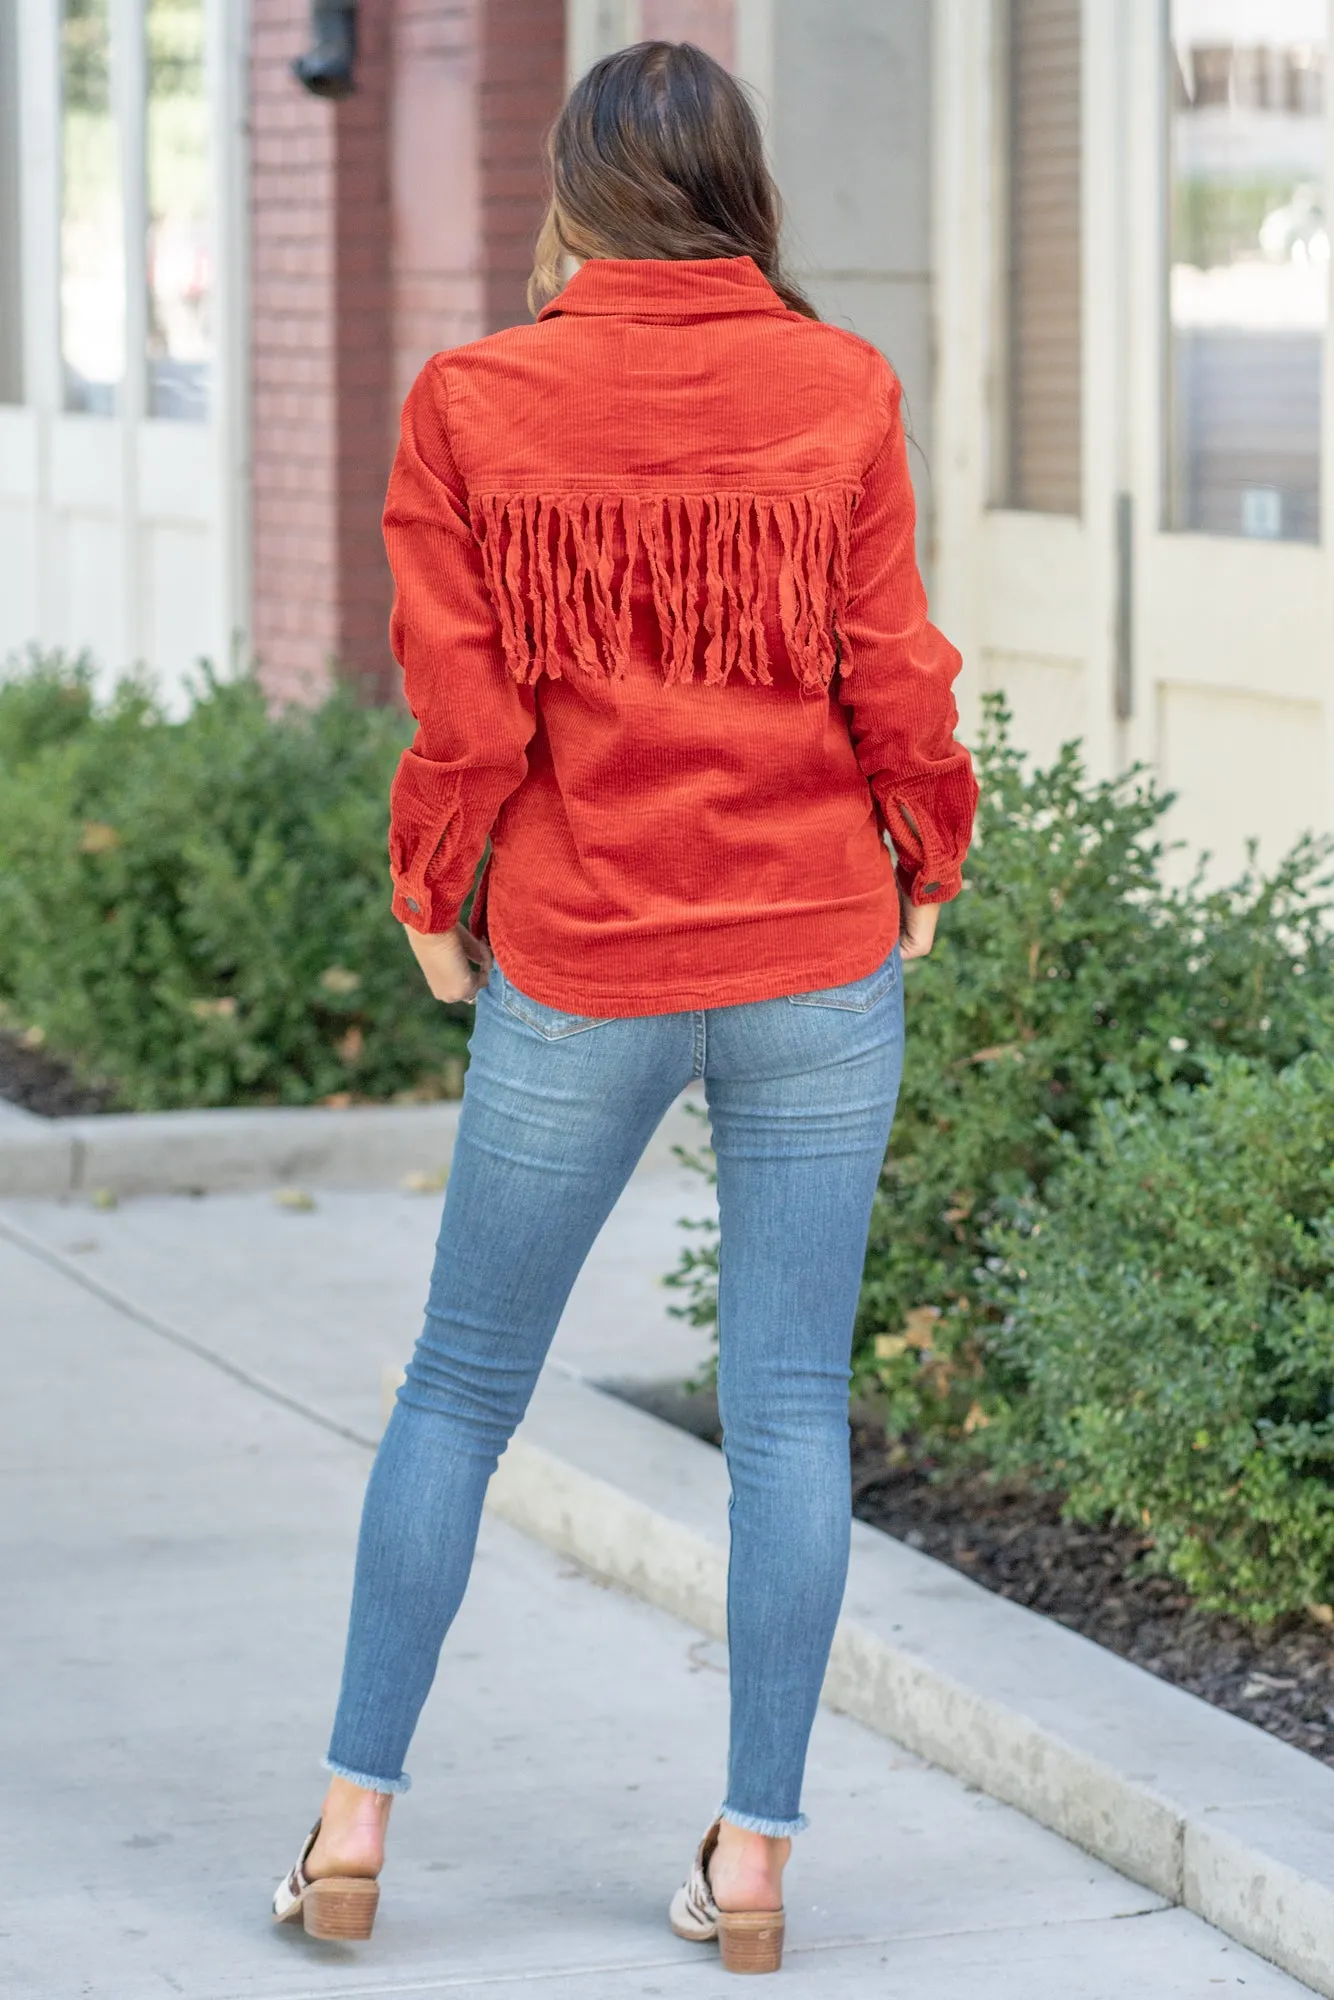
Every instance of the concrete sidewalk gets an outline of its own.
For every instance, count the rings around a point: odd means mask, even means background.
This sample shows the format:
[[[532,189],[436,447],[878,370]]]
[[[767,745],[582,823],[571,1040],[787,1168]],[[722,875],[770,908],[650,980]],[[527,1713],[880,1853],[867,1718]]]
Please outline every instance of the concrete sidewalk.
[[[488,1521],[476,1575],[411,1760],[417,1788],[397,1811],[381,1924],[364,1950],[323,1947],[265,1926],[265,1900],[318,1803],[366,1451],[327,1426],[375,1434],[383,1369],[400,1363],[415,1332],[439,1197],[328,1192],[311,1212],[279,1209],[267,1195],[144,1200],[110,1213],[35,1203],[0,1208],[67,1268],[0,1239],[5,1686],[0,1745],[7,1782],[0,1906],[0,1991],[27,2000],[139,2000],[159,1992],[212,2000],[451,1992],[598,2000],[734,1992],[711,1954],[672,1940],[662,1910],[719,1790],[726,1722],[725,1656],[720,1646]],[[1195,2000],[1244,1985],[1248,2000],[1304,1993],[1299,1984],[1022,1817],[837,1716],[819,1716],[806,1803],[815,1823],[791,1871],[790,1955],[781,1990],[794,1996],[1019,2000]],[[657,1276],[675,1254],[664,1181],[634,1182],[583,1277],[558,1343],[566,1364],[589,1374],[662,1376],[691,1366],[700,1336],[666,1318]],[[288,1404],[172,1343],[79,1284],[80,1274],[272,1386]],[[679,1206],[702,1205],[699,1183],[684,1182]]]

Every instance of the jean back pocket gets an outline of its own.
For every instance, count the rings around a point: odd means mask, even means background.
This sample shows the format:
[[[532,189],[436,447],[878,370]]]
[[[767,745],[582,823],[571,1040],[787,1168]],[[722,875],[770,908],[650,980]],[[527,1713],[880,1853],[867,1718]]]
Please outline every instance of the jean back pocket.
[[[520,991],[501,971],[497,963],[495,970],[499,976],[499,999],[504,1010],[547,1041],[558,1041],[609,1024],[605,1018],[586,1017],[562,1011],[535,1000]]]
[[[869,1012],[875,1005],[894,989],[899,977],[899,954],[897,944],[886,961],[871,973],[857,980],[839,986],[787,996],[790,1004],[855,1013]]]

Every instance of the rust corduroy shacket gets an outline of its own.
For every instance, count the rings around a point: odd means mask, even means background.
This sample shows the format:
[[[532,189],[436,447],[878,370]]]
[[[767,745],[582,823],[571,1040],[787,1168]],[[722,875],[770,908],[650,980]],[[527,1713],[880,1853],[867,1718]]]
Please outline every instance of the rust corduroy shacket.
[[[967,752],[954,740],[956,652],[929,622],[914,553],[914,511],[896,377],[863,339],[787,310],[750,258],[690,262],[587,262],[536,322],[434,357],[408,394],[384,522],[397,593],[391,635],[418,730],[393,783],[391,841],[395,915],[429,933],[455,924],[489,834],[493,845],[479,916],[508,977],[540,1002],[581,1015],[628,1016],[750,1002],[846,982],[874,970],[895,942],[899,917],[888,831],[903,886],[916,904],[956,895],[977,796]]]

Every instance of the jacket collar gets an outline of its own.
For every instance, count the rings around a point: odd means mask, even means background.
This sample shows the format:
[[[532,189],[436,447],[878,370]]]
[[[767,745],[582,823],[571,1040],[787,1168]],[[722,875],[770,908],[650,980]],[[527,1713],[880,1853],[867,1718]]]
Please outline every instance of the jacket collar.
[[[584,262],[562,290],[537,316],[542,320],[561,315],[610,316],[642,321],[677,323],[756,312],[781,313],[788,310],[750,256],[702,260],[630,259],[597,259]]]

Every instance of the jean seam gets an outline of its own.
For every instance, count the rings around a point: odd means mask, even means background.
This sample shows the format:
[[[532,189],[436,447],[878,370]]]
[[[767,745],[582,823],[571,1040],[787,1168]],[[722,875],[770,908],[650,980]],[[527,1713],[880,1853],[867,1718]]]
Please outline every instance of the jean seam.
[[[692,1065],[692,1079],[702,1078],[705,1073],[707,1054],[707,1015],[702,1011],[696,1011],[694,1018],[694,1041]]]

